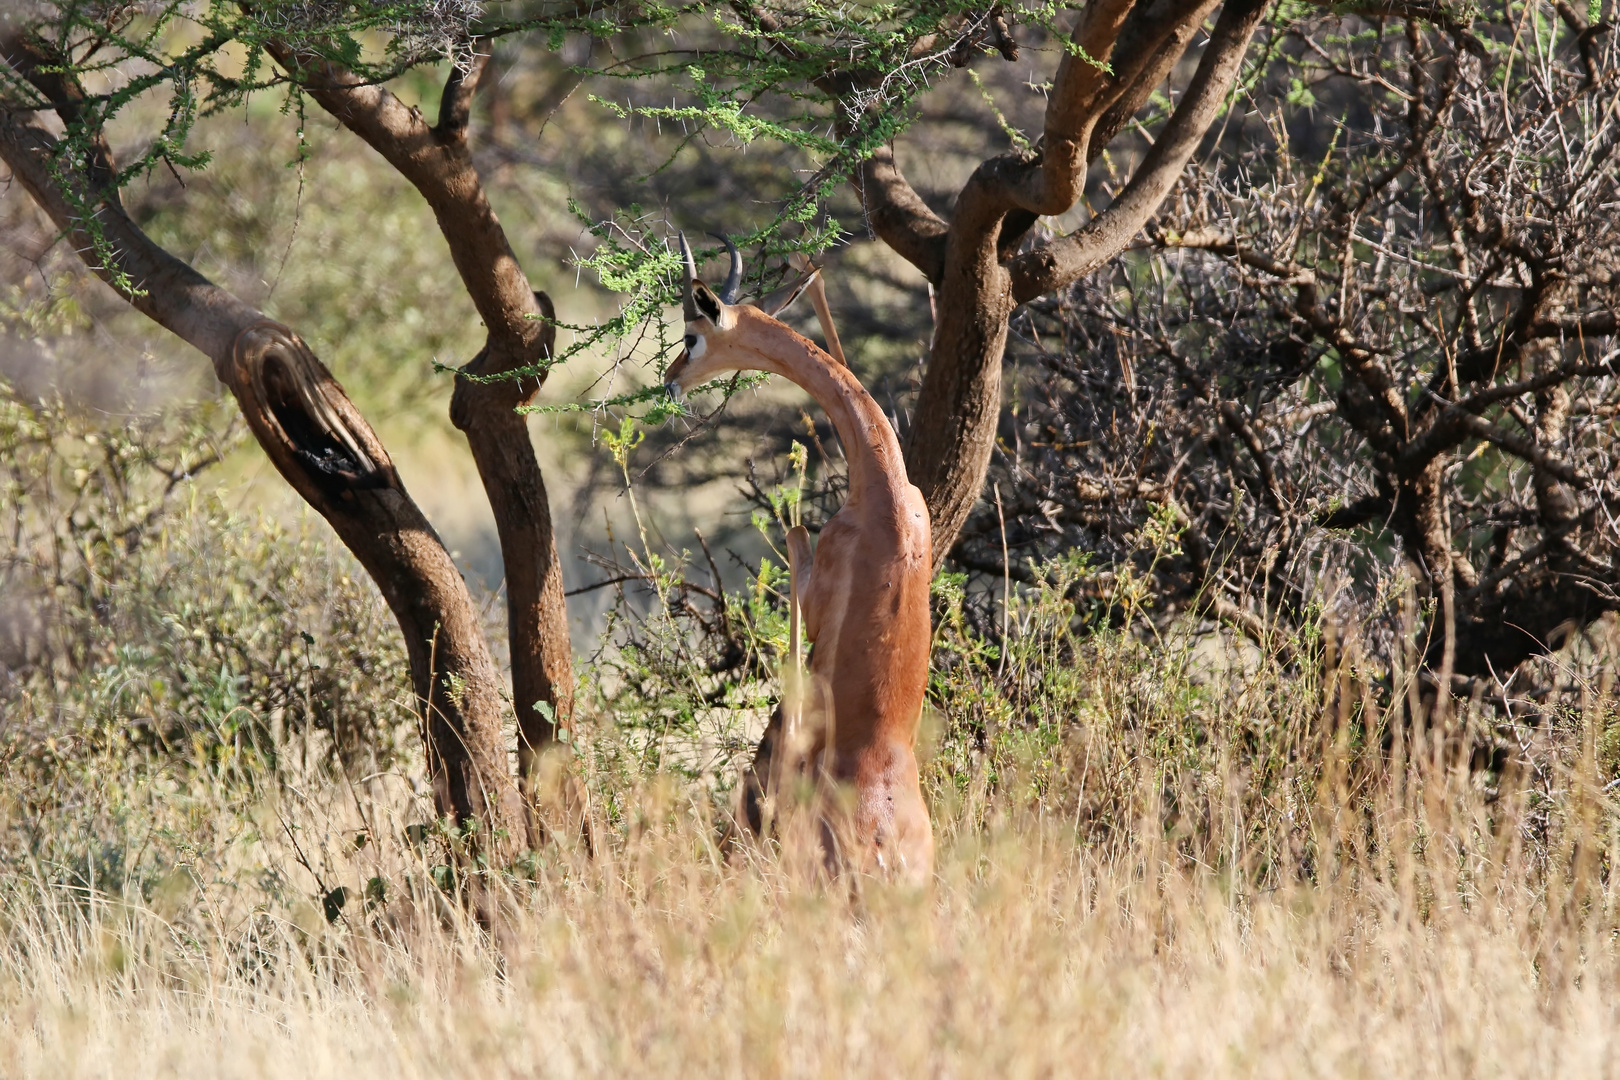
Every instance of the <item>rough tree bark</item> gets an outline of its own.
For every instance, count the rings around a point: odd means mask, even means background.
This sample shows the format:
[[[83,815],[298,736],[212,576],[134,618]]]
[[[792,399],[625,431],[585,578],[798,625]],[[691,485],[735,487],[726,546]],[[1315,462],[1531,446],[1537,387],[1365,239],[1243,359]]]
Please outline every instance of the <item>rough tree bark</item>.
[[[80,161],[64,161],[57,138],[38,120],[38,109],[0,108],[0,158],[96,273],[122,292],[134,307],[208,356],[218,377],[234,394],[252,431],[280,473],[327,520],[377,583],[404,633],[437,809],[464,825],[478,823],[488,834],[477,845],[487,856],[501,860],[531,841],[521,796],[508,770],[499,680],[465,583],[436,533],[404,488],[383,445],[326,369],[295,333],[212,282],[151,240],[126,214],[117,189],[112,155],[102,137]],[[77,118],[84,91],[52,61],[50,46],[11,28],[0,40],[0,57],[41,93],[47,106],[69,124]],[[527,573],[538,609],[550,591],[561,601],[553,551],[540,572]],[[528,647],[542,658],[542,675],[566,674],[566,665],[547,656],[543,619],[533,618]],[[550,347],[543,323],[508,320],[507,331],[531,341],[535,355]],[[472,391],[468,417],[490,409],[493,430],[505,422],[498,393]],[[544,511],[545,503],[537,468],[526,478],[519,462],[515,484]],[[101,244],[91,234],[81,207],[92,207]],[[549,536],[549,513],[529,528]],[[531,740],[550,734],[530,724]],[[548,685],[572,688],[566,676]],[[540,303],[526,292],[527,309]]]
[[[1266,0],[1226,0],[1190,84],[1127,185],[1110,204],[1076,232],[1020,253],[1021,243],[1039,218],[1072,210],[1083,193],[1087,167],[1175,67],[1217,4],[1215,0],[1101,0],[1085,7],[1070,38],[1082,52],[1064,52],[1049,97],[1044,136],[1036,154],[1007,154],[982,163],[959,194],[949,223],[932,212],[903,176],[887,148],[869,158],[855,179],[871,227],[880,238],[924,273],[940,292],[939,315],[906,452],[910,478],[923,492],[933,518],[935,563],[943,562],[983,488],[1000,411],[1001,369],[1009,318],[1018,305],[1065,286],[1107,262],[1127,246],[1156,211],[1228,99],[1248,44],[1266,8]]]
[[[323,108],[378,152],[417,188],[431,207],[464,284],[488,330],[486,345],[458,377],[450,411],[453,424],[466,435],[496,520],[506,574],[513,696],[518,718],[520,772],[530,780],[539,755],[571,717],[573,702],[571,655],[559,559],[545,485],[524,418],[515,410],[538,394],[544,377],[497,378],[517,370],[536,367],[550,357],[555,333],[551,301],[532,289],[490,204],[473,162],[468,141],[469,109],[489,56],[475,55],[467,68],[454,68],[446,81],[436,126],[381,86],[366,83],[339,65],[280,46],[271,52]],[[537,706],[550,705],[550,717]]]

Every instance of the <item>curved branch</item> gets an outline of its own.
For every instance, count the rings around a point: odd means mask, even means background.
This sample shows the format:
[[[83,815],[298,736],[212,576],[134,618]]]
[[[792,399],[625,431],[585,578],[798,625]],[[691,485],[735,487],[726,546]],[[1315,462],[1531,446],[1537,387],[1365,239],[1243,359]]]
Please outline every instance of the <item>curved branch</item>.
[[[902,174],[895,159],[892,147],[884,146],[865,161],[854,178],[856,192],[862,203],[868,225],[879,238],[924,274],[937,287],[943,274],[948,224],[930,209]]]
[[[1404,452],[1397,463],[1402,471],[1415,472],[1439,454],[1469,436],[1480,438],[1526,461],[1542,472],[1570,484],[1581,484],[1584,480],[1571,464],[1547,453],[1532,440],[1509,431],[1474,413],[1462,412],[1448,419],[1456,426],[1450,429],[1455,433],[1452,440],[1439,439],[1423,444],[1420,453]]]
[[[1139,4],[1123,0],[1088,6],[1072,36],[1077,52],[1065,52],[1055,77],[1038,154],[1005,154],[985,162],[975,171],[960,200],[974,204],[973,217],[996,218],[1009,213],[1018,217],[1011,232],[1021,236],[1037,217],[1064,214],[1077,203],[1083,191],[1088,166],[1167,75],[1218,0],[1152,0]],[[1001,246],[1007,248],[1012,237],[1004,237]]]
[[[476,173],[466,141],[466,116],[487,56],[475,57],[470,71],[453,70],[448,79],[438,127],[430,127],[419,110],[407,106],[384,87],[362,81],[356,74],[331,61],[299,53],[283,41],[269,44],[271,54],[325,110],[374,149],[419,190],[433,211],[461,278],[496,347],[497,358],[511,367],[532,365],[541,358],[542,328],[534,295]]]
[[[1075,233],[1014,259],[1009,266],[1014,302],[1022,303],[1066,285],[1099,266],[1123,249],[1158,209],[1225,102],[1251,38],[1263,15],[1266,0],[1227,0],[1186,94],[1128,185],[1108,208]]]
[[[77,205],[98,205],[95,219],[106,245],[114,254],[113,265],[97,265],[90,268],[115,286],[120,277],[134,284],[135,291],[120,290],[125,299],[149,318],[199,349],[213,361],[221,381],[227,379],[222,367],[241,328],[263,318],[260,313],[148,239],[126,214],[115,192],[102,184],[101,170],[92,168],[87,175],[61,177],[63,183],[77,184],[76,199],[59,185],[56,173],[58,142],[49,132],[11,112],[0,112],[0,154],[18,181],[83,256],[96,252],[96,242],[77,218]]]
[[[1127,122],[1141,110],[1154,90],[1166,80],[1189,46],[1194,35],[1215,8],[1219,0],[1204,0],[1180,13],[1163,12],[1151,7],[1134,16],[1121,33],[1114,55],[1132,58],[1134,63],[1116,73],[1120,88],[1113,102],[1097,121],[1091,133],[1087,161],[1095,161]]]

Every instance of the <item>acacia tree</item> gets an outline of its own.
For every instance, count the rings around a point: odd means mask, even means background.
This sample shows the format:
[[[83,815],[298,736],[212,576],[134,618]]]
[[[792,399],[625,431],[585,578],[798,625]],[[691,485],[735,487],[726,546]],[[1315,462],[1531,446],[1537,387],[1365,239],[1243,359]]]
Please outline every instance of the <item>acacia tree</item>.
[[[1072,17],[1054,5],[923,5],[862,20],[846,13],[830,16],[818,7],[738,1],[718,18],[719,38],[688,72],[693,106],[628,105],[623,112],[719,130],[746,141],[767,134],[822,155],[821,165],[801,191],[786,199],[777,220],[750,238],[772,251],[787,220],[807,221],[833,185],[847,177],[860,201],[863,227],[924,274],[934,291],[937,316],[905,451],[909,476],[925,495],[932,515],[935,563],[943,561],[983,488],[1000,411],[1008,320],[1018,306],[1064,287],[1107,263],[1137,236],[1175,184],[1213,122],[1227,108],[1252,39],[1264,18],[1267,0],[1093,0]],[[1057,46],[1039,140],[982,160],[947,208],[936,209],[905,179],[896,154],[932,83],[986,55],[1018,60],[1020,23]],[[1129,124],[1147,133],[1147,148],[1121,183],[1081,227],[1060,236],[1044,220],[1073,212],[1087,193],[1089,168]],[[635,60],[625,77],[665,80],[693,50],[657,50]],[[1197,61],[1169,108],[1151,101],[1194,52]],[[745,108],[774,96],[790,101],[775,124],[749,120]],[[833,229],[809,237],[812,246],[830,242]],[[830,124],[834,138],[815,135]]]
[[[1106,0],[1086,5],[1069,33],[1051,85],[1042,138],[1033,149],[991,157],[976,169],[958,195],[948,221],[928,208],[902,176],[891,148],[879,148],[861,164],[856,180],[875,234],[924,273],[938,292],[937,321],[906,450],[909,475],[928,501],[933,523],[935,564],[948,554],[984,486],[1000,413],[1002,365],[1009,318],[1018,306],[1063,287],[1103,265],[1135,238],[1173,187],[1211,124],[1227,103],[1246,52],[1267,5],[1264,0],[1229,0],[1220,7],[1193,76],[1133,172],[1109,204],[1071,234],[1031,238],[1040,219],[1072,211],[1085,191],[1088,167],[1165,82],[1218,6],[1210,0]],[[882,72],[859,72],[846,77],[856,86],[882,77]]]
[[[279,472],[331,525],[377,583],[404,634],[436,803],[440,813],[490,829],[496,856],[536,840],[508,768],[499,678],[467,587],[433,528],[407,493],[374,431],[295,330],[266,316],[158,245],[130,219],[120,189],[154,167],[200,168],[207,160],[186,150],[186,137],[199,109],[238,106],[249,92],[286,87],[309,94],[409,179],[432,206],[457,269],[489,332],[485,346],[456,378],[450,409],[453,424],[465,433],[497,521],[505,568],[520,760],[526,773],[571,713],[573,685],[561,581],[544,481],[518,407],[537,394],[554,340],[551,303],[531,290],[472,165],[468,144],[469,109],[485,60],[470,44],[471,5],[429,3],[373,6],[364,12],[297,4],[214,5],[187,16],[190,5],[48,5],[0,17],[0,158],[92,269],[144,314],[208,356],[220,381],[232,391],[253,434]],[[168,121],[130,162],[115,160],[107,124],[141,96],[168,94]],[[454,55],[436,124],[379,85],[389,74]],[[375,29],[391,33],[388,54],[366,63],[356,36]],[[233,74],[231,46],[247,46],[248,63]],[[523,379],[495,378],[516,367],[532,372]]]
[[[1195,76],[1127,189],[1080,233],[1013,256],[1039,215],[1064,212],[1080,197],[1087,162],[1143,104],[1186,50],[1215,3],[1092,2],[1068,30],[1040,152],[986,161],[961,195],[952,225],[931,213],[905,182],[887,145],[932,68],[963,65],[985,47],[1016,55],[1004,11],[938,3],[850,15],[785,4],[727,10],[608,7],[593,21],[570,9],[540,7],[503,24],[469,0],[410,0],[355,8],[274,0],[196,7],[176,1],[151,7],[65,3],[8,12],[0,26],[0,157],[90,266],[139,310],[207,355],[276,468],[330,523],[378,583],[404,633],[440,811],[520,836],[521,800],[506,771],[497,676],[466,589],[441,542],[403,487],[375,433],[293,328],[279,324],[160,247],[124,211],[120,189],[150,169],[204,167],[186,143],[197,112],[241,105],[247,94],[280,88],[306,95],[380,153],[428,200],[468,293],[489,330],[485,347],[457,377],[450,416],[467,437],[497,521],[507,576],[514,695],[525,767],[570,713],[571,681],[561,586],[543,480],[518,409],[534,398],[551,361],[555,312],[531,290],[483,190],[468,147],[471,109],[492,37],[544,30],[555,45],[569,29],[606,37],[643,23],[671,29],[683,18],[709,19],[735,41],[727,90],[699,92],[701,121],[737,123],[746,95],[760,89],[815,97],[838,126],[823,182],[852,174],[879,235],[923,269],[941,290],[944,311],[911,449],[912,470],[930,500],[943,553],[980,488],[999,401],[999,361],[1011,307],[1100,263],[1139,230],[1220,108],[1263,9],[1262,0],[1231,0],[1216,21]],[[141,97],[168,94],[168,118],[129,162],[115,161],[107,125]],[[452,60],[434,124],[383,86],[393,74],[448,57]],[[360,38],[381,31],[388,43],[384,56],[368,59]],[[246,50],[243,68],[228,61],[229,49]],[[1031,13],[1055,26],[1056,8]],[[640,310],[664,299],[653,289]]]

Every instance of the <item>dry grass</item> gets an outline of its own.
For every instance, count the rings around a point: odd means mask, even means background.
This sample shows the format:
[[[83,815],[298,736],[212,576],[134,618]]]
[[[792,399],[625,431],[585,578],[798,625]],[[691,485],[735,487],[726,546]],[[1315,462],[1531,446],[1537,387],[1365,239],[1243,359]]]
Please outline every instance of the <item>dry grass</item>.
[[[596,856],[564,843],[540,855],[522,878],[501,881],[511,915],[504,950],[497,950],[442,886],[435,839],[413,843],[406,826],[421,809],[394,775],[360,784],[304,778],[250,791],[207,770],[170,769],[124,792],[126,814],[182,868],[159,878],[92,883],[39,860],[7,881],[0,965],[0,1043],[7,1076],[435,1076],[720,1075],[1612,1076],[1620,1014],[1614,809],[1596,783],[1603,708],[1569,715],[1537,766],[1485,777],[1439,763],[1444,746],[1358,756],[1333,716],[1301,731],[1321,762],[1269,783],[1237,752],[1192,759],[1160,721],[1178,711],[1230,746],[1260,717],[1232,713],[1233,697],[1193,707],[1134,669],[1151,700],[1126,701],[1113,724],[1095,710],[1039,757],[1022,741],[976,755],[975,773],[955,785],[943,753],[931,768],[943,840],[938,881],[922,892],[871,881],[815,882],[780,852],[726,860],[716,844],[708,789],[658,774],[643,776],[599,818]],[[1117,641],[1072,668],[1089,700],[1107,702],[1106,681],[1161,654]],[[328,924],[319,898],[342,883],[349,900]],[[581,774],[602,755],[586,742]]]
[[[193,939],[148,906],[14,884],[6,936],[0,1029],[8,1075],[420,1076],[1255,1075],[1612,1075],[1620,1021],[1612,887],[1600,880],[1597,852],[1575,853],[1576,873],[1532,887],[1511,839],[1470,852],[1446,841],[1382,867],[1338,863],[1323,878],[1245,895],[1224,876],[1177,860],[1147,821],[1139,839],[1099,851],[1034,813],[946,845],[937,885],[921,893],[861,882],[850,892],[792,881],[770,860],[740,870],[718,863],[704,831],[677,811],[663,826],[639,829],[594,861],[557,852],[537,869],[503,962],[453,907],[422,893],[406,914],[327,926],[316,912],[229,924],[230,897],[199,895],[193,903],[210,936]],[[1468,826],[1469,788],[1435,784],[1446,824]]]

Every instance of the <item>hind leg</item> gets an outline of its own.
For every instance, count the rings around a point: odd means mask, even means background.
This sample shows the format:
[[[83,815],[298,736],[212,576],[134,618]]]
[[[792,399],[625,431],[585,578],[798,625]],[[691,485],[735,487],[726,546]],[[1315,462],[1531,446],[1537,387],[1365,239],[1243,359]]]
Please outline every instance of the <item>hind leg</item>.
[[[783,712],[780,703],[774,711],[757,747],[753,760],[744,772],[741,811],[742,822],[755,835],[762,835],[765,829],[766,797],[774,788],[777,777],[774,771],[782,732]]]

